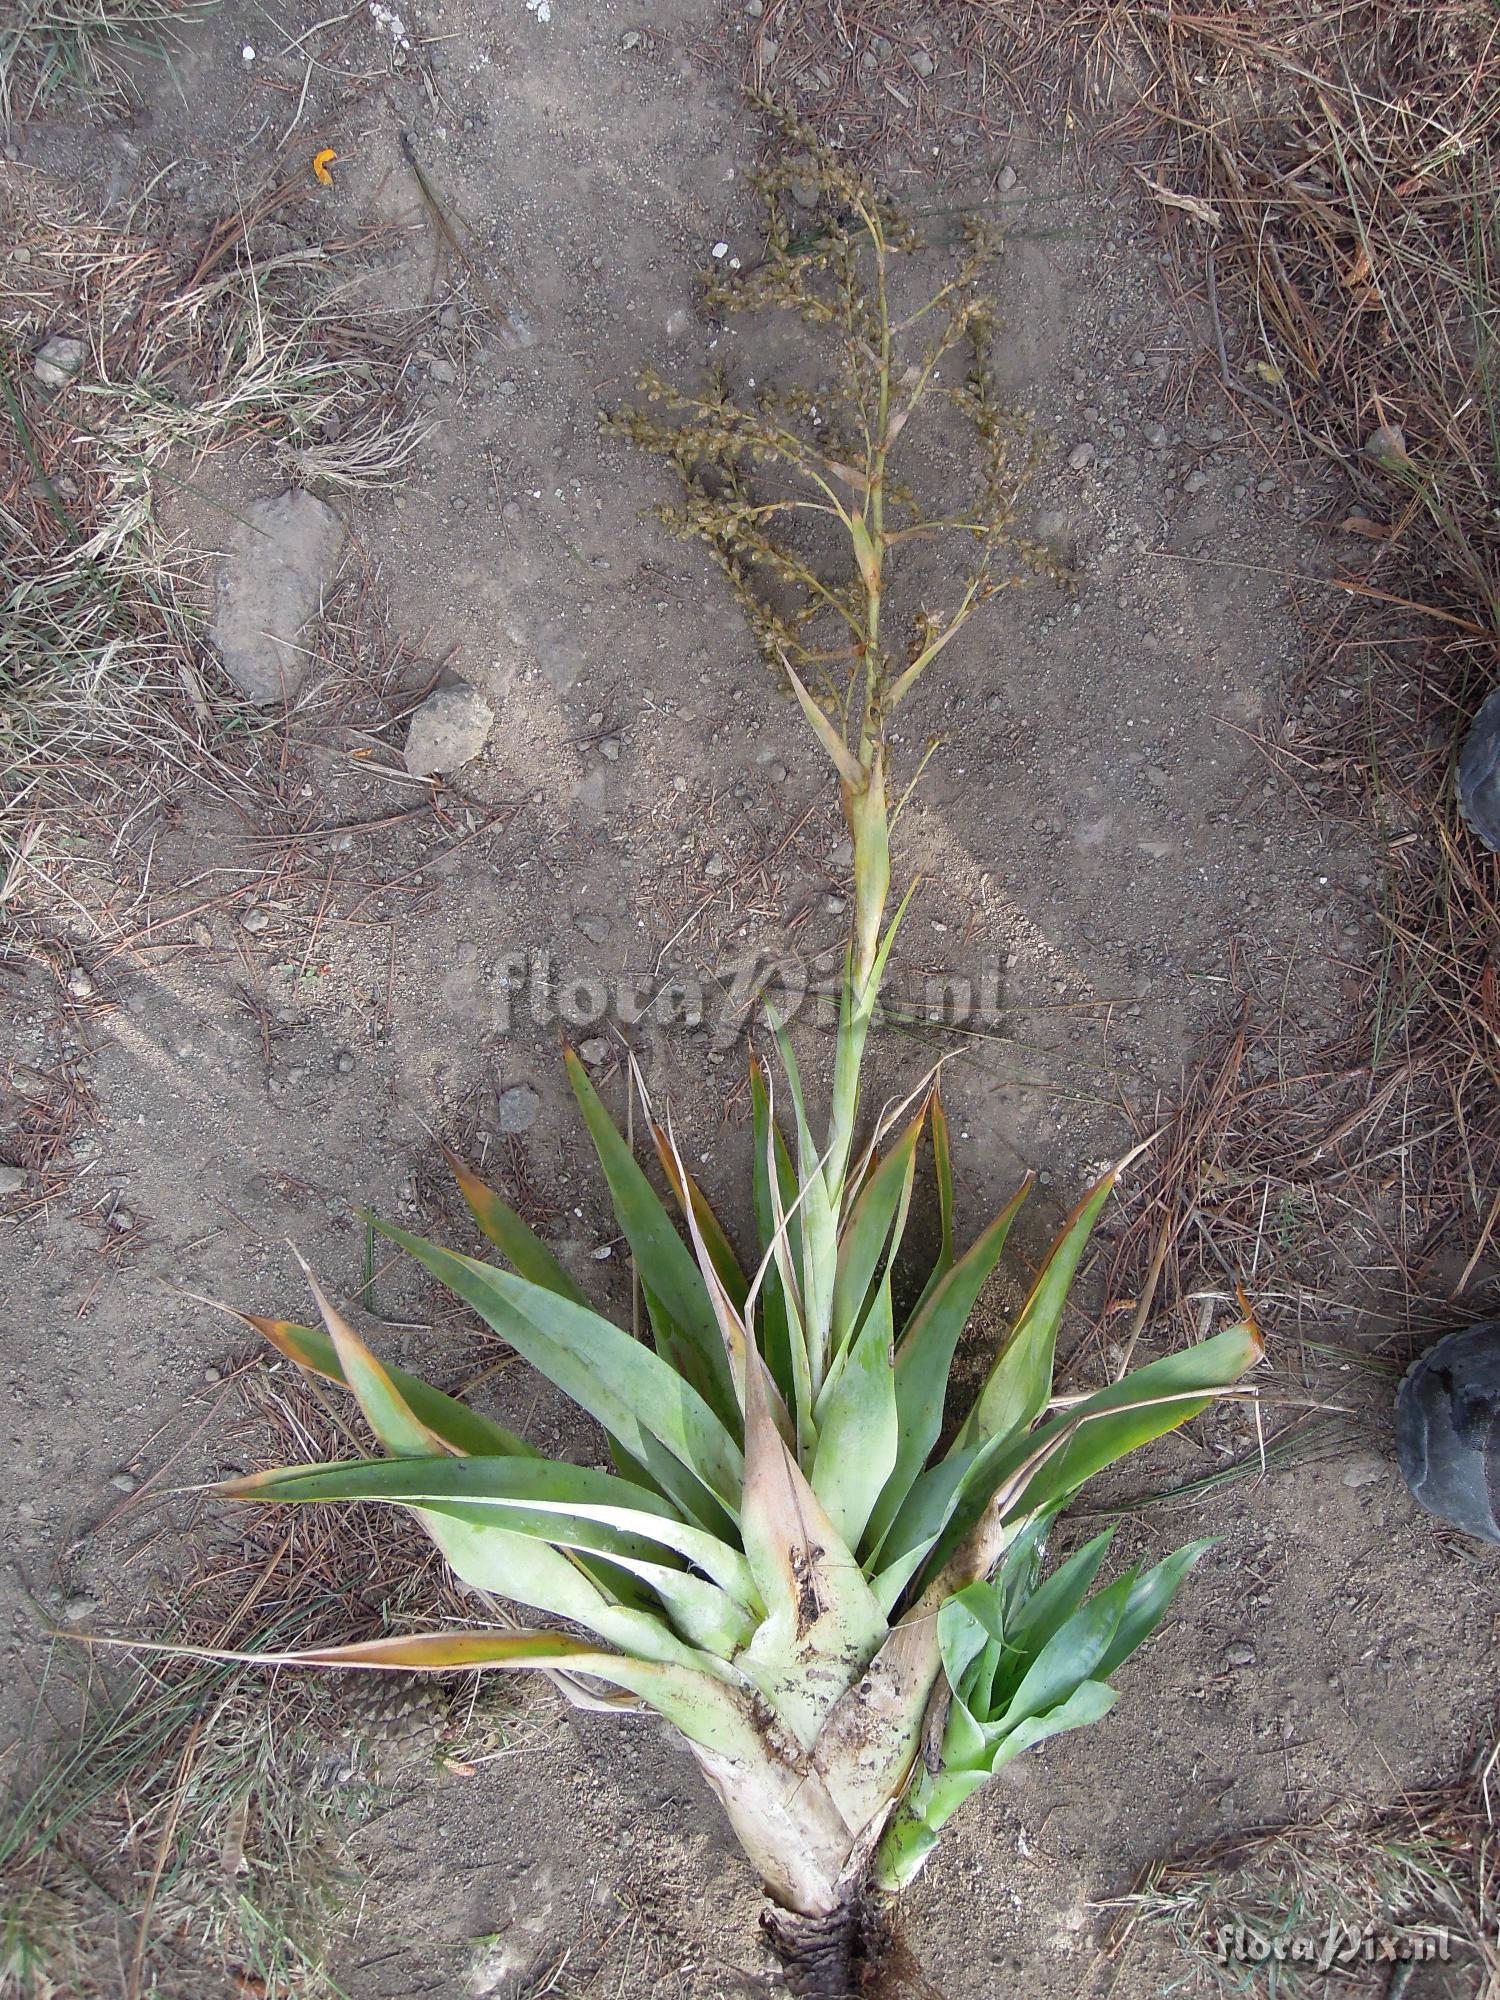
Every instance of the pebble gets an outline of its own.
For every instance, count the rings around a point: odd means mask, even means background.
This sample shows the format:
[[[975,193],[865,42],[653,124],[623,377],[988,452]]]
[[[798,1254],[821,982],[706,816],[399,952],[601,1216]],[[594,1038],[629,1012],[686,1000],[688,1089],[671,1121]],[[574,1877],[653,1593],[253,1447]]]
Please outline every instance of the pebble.
[[[1248,1642],[1237,1642],[1227,1646],[1222,1657],[1225,1665],[1234,1668],[1247,1667],[1255,1664],[1257,1658],[1256,1647]]]
[[[608,939],[610,932],[609,921],[601,916],[583,915],[575,918],[576,929],[592,943],[602,946]]]
[[[116,1490],[122,1493],[128,1494],[135,1491],[139,1483],[136,1477],[127,1470],[122,1470],[111,1476],[110,1484]]]
[[[341,1074],[350,1074],[356,1066],[356,1058],[352,1052],[346,1049],[340,1051],[336,1058],[336,1069]]]
[[[1195,494],[1203,489],[1208,483],[1208,475],[1200,470],[1189,474],[1183,482],[1184,489],[1187,493]]]
[[[96,1600],[90,1595],[80,1592],[66,1597],[61,1608],[63,1617],[66,1622],[76,1624],[88,1619],[97,1609]]]
[[[203,1371],[203,1379],[206,1384],[211,1385],[219,1383],[222,1379],[221,1372],[216,1366],[206,1366]]]
[[[1371,1456],[1357,1458],[1348,1464],[1343,1473],[1343,1483],[1346,1488],[1359,1489],[1377,1482],[1382,1479],[1386,1469],[1383,1461]]]
[[[1165,426],[1159,422],[1153,422],[1144,426],[1142,434],[1145,442],[1152,450],[1164,449],[1168,442],[1168,433]]]
[[[1070,451],[1067,462],[1070,469],[1076,471],[1082,471],[1095,461],[1096,452],[1093,444],[1085,441],[1077,444]]]
[[[1146,766],[1144,774],[1148,782],[1155,787],[1163,787],[1169,782],[1169,774],[1166,768],[1158,763]]]
[[[725,875],[727,864],[722,856],[715,854],[709,856],[704,865],[704,874],[711,879],[717,879]]]
[[[85,1001],[93,997],[96,989],[92,978],[85,972],[80,969],[74,971],[68,981],[67,991],[74,999]]]
[[[25,1189],[28,1179],[27,1171],[12,1163],[0,1162],[0,1198],[20,1193]]]
[[[921,78],[926,79],[933,74],[935,67],[934,59],[926,51],[918,49],[909,58],[913,71]]]
[[[608,1059],[609,1045],[604,1038],[596,1036],[585,1039],[579,1046],[579,1053],[583,1061],[591,1067],[598,1067]]]
[[[109,1226],[121,1234],[127,1233],[135,1227],[136,1219],[132,1211],[123,1205],[117,1205],[112,1211],[108,1219]]]
[[[82,368],[85,352],[82,340],[62,335],[51,335],[39,349],[33,359],[33,372],[39,383],[48,388],[59,388],[66,385]]]
[[[468,683],[456,680],[438,686],[412,714],[404,750],[406,768],[412,776],[429,778],[453,772],[481,754],[494,724],[494,711],[488,701]]]
[[[1015,168],[1009,164],[1001,169],[997,178],[997,187],[1000,193],[1010,192],[1016,185],[1018,177]]]
[[[258,906],[251,906],[240,915],[240,924],[243,929],[252,934],[263,933],[269,926],[270,918],[267,912]]]
[[[319,613],[325,589],[331,583],[344,533],[340,519],[326,503],[300,488],[290,487],[250,503],[236,519],[214,587],[214,608],[209,633],[231,681],[250,702],[263,707],[278,705],[296,693],[308,669],[310,651],[298,643],[302,628]]]
[[[520,1084],[508,1088],[500,1093],[496,1107],[496,1128],[502,1134],[519,1134],[528,1130],[535,1124],[540,1102],[538,1094],[530,1085]]]
[[[607,761],[613,762],[618,761],[621,753],[621,747],[619,739],[615,737],[605,737],[599,744],[600,755]]]
[[[457,372],[453,363],[440,355],[431,359],[428,364],[429,379],[439,384],[450,385],[457,381]]]
[[[627,51],[632,50],[641,45],[642,37],[638,31],[629,31],[622,37],[621,48]]]

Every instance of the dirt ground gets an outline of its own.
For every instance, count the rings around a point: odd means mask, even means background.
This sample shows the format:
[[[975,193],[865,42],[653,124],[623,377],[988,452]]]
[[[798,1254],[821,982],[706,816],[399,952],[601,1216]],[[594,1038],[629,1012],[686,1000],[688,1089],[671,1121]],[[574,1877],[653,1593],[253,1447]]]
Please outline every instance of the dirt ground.
[[[302,1310],[289,1237],[338,1295],[359,1300],[365,1243],[345,1200],[462,1235],[432,1135],[457,1140],[519,1193],[595,1296],[622,1307],[628,1281],[560,1070],[560,1039],[599,1033],[577,983],[689,991],[688,1020],[647,1017],[630,1034],[714,1190],[735,1187],[747,1158],[743,1042],[724,1010],[757,951],[791,952],[801,975],[842,939],[848,856],[823,769],[705,559],[642,516],[666,491],[661,469],[596,430],[643,362],[692,379],[726,342],[694,284],[718,244],[755,256],[745,181],[760,140],[735,80],[760,8],[449,0],[343,12],[228,0],[140,82],[148,109],[125,123],[56,117],[27,129],[14,171],[53,177],[102,212],[150,182],[186,216],[221,212],[259,182],[273,144],[298,164],[331,146],[334,176],[279,223],[308,240],[369,238],[361,280],[381,305],[437,307],[408,388],[433,430],[394,489],[328,497],[347,527],[336,625],[297,713],[265,734],[242,790],[179,792],[94,856],[98,905],[54,911],[61,961],[88,974],[83,998],[43,970],[6,971],[8,1063],[68,1063],[95,1110],[65,1199],[8,1198],[0,1252],[11,1417],[0,1494],[13,1533],[0,1584],[5,1734],[24,1725],[50,1622],[145,1630],[209,1526],[134,1492],[245,1345],[234,1326],[160,1281],[270,1313]],[[999,268],[1002,385],[1036,412],[1048,444],[1030,502],[1035,529],[1077,573],[1004,598],[950,647],[902,747],[944,739],[900,828],[900,867],[924,877],[895,980],[907,996],[960,976],[995,1002],[945,1083],[970,1234],[1033,1165],[1042,1183],[1021,1253],[1032,1256],[1095,1170],[1149,1121],[1225,1003],[1236,962],[1289,963],[1288,1013],[1308,1023],[1337,1009],[1343,968],[1364,953],[1372,856],[1278,779],[1255,738],[1286,723],[1281,693],[1300,651],[1285,580],[1321,572],[1321,475],[1251,459],[1225,413],[1181,388],[1212,330],[1169,295],[1147,192],[996,103],[993,127],[888,145],[877,165],[914,207],[999,198],[1013,231]],[[1153,1857],[1262,1820],[1398,1793],[1459,1755],[1494,1676],[1495,1563],[1435,1534],[1402,1490],[1379,1411],[1349,1450],[1124,1526],[1122,1553],[1221,1535],[1105,1725],[1032,1754],[962,1817],[905,1905],[909,1944],[948,2000],[1081,1994],[1098,1969],[1099,1912]],[[353,1996],[505,1994],[591,1937],[603,1991],[709,1997],[761,1991],[755,1885],[689,1763],[652,1724],[581,1717],[539,1701],[517,1752],[464,1775],[412,1764],[353,1841],[362,1883],[336,1974]],[[439,796],[399,771],[400,708],[441,663],[484,692],[497,717],[487,748]],[[494,1357],[398,1266],[372,1286],[386,1353],[453,1383]],[[286,483],[252,450],[159,497],[173,532],[210,551],[234,508]],[[438,242],[403,153],[403,134],[489,261],[508,328]],[[1151,1476],[1188,1477],[1254,1446],[1246,1418],[1225,1415],[1157,1453]],[[516,1364],[482,1392],[543,1439],[565,1416]],[[1280,1380],[1296,1383],[1306,1327],[1293,1297],[1258,1299]],[[1113,1985],[1119,2000],[1194,1989],[1182,1965],[1142,1951]],[[946,46],[941,8],[908,23],[940,104]],[[211,1422],[189,1438],[169,1485],[226,1469]],[[878,1078],[916,1080],[923,1047],[891,1032]],[[1104,1364],[1084,1313],[1070,1335],[1083,1379]],[[1230,1304],[1226,1273],[1205,1274],[1205,1318]],[[375,667],[403,647],[396,693]],[[547,953],[554,1006],[533,1001]],[[815,1071],[827,1039],[799,1028]],[[623,1107],[618,1061],[598,1067]]]

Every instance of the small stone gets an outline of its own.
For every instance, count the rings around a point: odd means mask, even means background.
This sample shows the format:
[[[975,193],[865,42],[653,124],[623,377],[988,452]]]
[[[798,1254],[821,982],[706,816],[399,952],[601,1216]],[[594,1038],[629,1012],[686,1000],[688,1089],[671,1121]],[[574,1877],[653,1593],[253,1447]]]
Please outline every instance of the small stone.
[[[610,933],[610,926],[608,920],[600,916],[582,915],[575,918],[576,928],[592,943],[601,946],[607,941]]]
[[[1373,1455],[1356,1457],[1346,1467],[1343,1474],[1343,1483],[1346,1488],[1357,1490],[1380,1481],[1386,1470],[1385,1462]]]
[[[356,1066],[356,1058],[352,1052],[346,1049],[340,1051],[336,1058],[336,1067],[339,1074],[350,1074]]]
[[[784,783],[788,776],[788,770],[784,763],[777,760],[769,765],[767,774],[771,783],[777,785]]]
[[[122,1470],[111,1476],[110,1484],[116,1490],[122,1493],[128,1494],[135,1491],[139,1483],[136,1477],[127,1470]]]
[[[607,761],[613,762],[618,761],[621,753],[621,747],[619,739],[611,736],[603,738],[599,745],[600,754]]]
[[[63,1619],[70,1624],[80,1623],[92,1615],[97,1608],[96,1600],[88,1594],[80,1592],[68,1596],[64,1601],[61,1608]]]
[[[320,610],[323,592],[332,579],[343,535],[342,523],[325,503],[299,488],[250,503],[234,530],[225,562],[217,577],[210,635],[230,679],[249,701],[262,707],[294,696],[307,671],[308,653],[298,642],[302,629]]]
[[[71,975],[67,983],[67,990],[71,997],[80,1001],[85,1001],[93,997],[96,989],[92,978],[81,969],[77,969]]]
[[[458,329],[462,323],[462,317],[461,312],[457,305],[450,303],[442,308],[438,316],[439,325],[446,330],[452,331]]]
[[[1149,783],[1155,787],[1164,787],[1169,781],[1169,774],[1166,768],[1159,764],[1152,764],[1145,767],[1144,775]]]
[[[1383,424],[1372,431],[1366,439],[1363,448],[1365,455],[1388,468],[1400,468],[1410,463],[1403,431],[1398,425]]]
[[[910,64],[914,72],[921,78],[926,79],[933,74],[935,67],[934,59],[926,51],[918,49],[909,57]]]
[[[623,50],[628,51],[635,49],[641,44],[642,36],[638,31],[629,31],[622,38],[621,46]]]
[[[502,518],[512,523],[520,519],[522,510],[518,502],[512,499],[505,502],[501,508]]]
[[[0,1199],[20,1193],[26,1188],[29,1176],[24,1169],[12,1163],[0,1162]]]
[[[203,1379],[206,1385],[213,1385],[218,1383],[222,1380],[221,1372],[218,1368],[210,1365],[205,1367],[203,1371]]]
[[[1093,444],[1085,440],[1075,445],[1070,452],[1067,461],[1069,468],[1074,471],[1082,471],[1095,461],[1096,452]]]
[[[815,183],[804,179],[798,179],[791,182],[790,191],[794,203],[805,211],[811,211],[817,208],[820,197],[819,189]]]
[[[832,915],[842,914],[847,906],[845,898],[836,894],[830,893],[825,898],[825,910]]]
[[[82,368],[85,356],[85,349],[82,340],[62,335],[51,335],[33,356],[33,373],[42,386],[55,389],[65,386]]]
[[[1142,434],[1144,441],[1150,449],[1157,450],[1164,448],[1168,442],[1168,434],[1165,426],[1159,422],[1153,422],[1144,426]]]
[[[1223,1656],[1224,1665],[1233,1668],[1242,1668],[1255,1664],[1257,1658],[1256,1647],[1248,1642],[1236,1642],[1226,1647]]]
[[[444,356],[435,356],[428,363],[429,378],[434,382],[443,385],[451,385],[457,381],[457,371],[454,364]]]
[[[502,1134],[518,1134],[528,1130],[535,1124],[540,1102],[538,1094],[529,1084],[514,1085],[501,1092],[496,1105],[496,1128]]]
[[[704,874],[711,879],[721,878],[726,872],[727,864],[722,856],[715,854],[708,857],[704,864]]]
[[[117,1232],[123,1234],[127,1233],[135,1227],[136,1219],[133,1213],[128,1207],[117,1205],[112,1211],[108,1219],[109,1226]]]
[[[1183,484],[1186,493],[1195,494],[1202,490],[1208,483],[1208,475],[1199,469],[1191,473],[1186,477]]]
[[[267,912],[258,906],[251,906],[242,912],[239,920],[242,928],[252,934],[263,933],[269,926],[270,918]]]
[[[413,777],[430,777],[449,774],[477,757],[486,744],[494,722],[494,712],[488,701],[467,683],[455,680],[436,687],[411,717],[404,753],[406,768]]]
[[[590,1067],[598,1067],[607,1060],[609,1053],[609,1045],[603,1037],[594,1036],[586,1039],[579,1044],[579,1053],[583,1061]]]

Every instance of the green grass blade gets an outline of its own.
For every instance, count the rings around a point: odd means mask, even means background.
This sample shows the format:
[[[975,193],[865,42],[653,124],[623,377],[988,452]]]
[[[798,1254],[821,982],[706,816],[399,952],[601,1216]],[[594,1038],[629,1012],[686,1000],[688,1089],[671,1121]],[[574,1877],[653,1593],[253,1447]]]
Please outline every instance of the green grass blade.
[[[858,1332],[871,1298],[876,1274],[889,1246],[893,1258],[900,1241],[898,1218],[903,1217],[914,1177],[916,1147],[925,1115],[925,1106],[904,1132],[894,1148],[869,1174],[840,1235],[832,1306],[832,1353],[836,1362]]]

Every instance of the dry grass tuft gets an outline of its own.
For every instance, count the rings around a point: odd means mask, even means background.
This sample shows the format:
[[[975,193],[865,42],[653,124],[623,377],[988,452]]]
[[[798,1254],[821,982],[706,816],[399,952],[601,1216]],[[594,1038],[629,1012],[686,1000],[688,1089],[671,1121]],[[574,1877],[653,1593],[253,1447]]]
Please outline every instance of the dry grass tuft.
[[[1414,1979],[1413,1992],[1442,1993],[1451,2000],[1486,2000],[1500,1989],[1500,1901],[1496,1901],[1500,1838],[1495,1818],[1496,1745],[1485,1750],[1456,1780],[1423,1788],[1374,1813],[1344,1808],[1316,1820],[1262,1828],[1227,1838],[1190,1857],[1154,1864],[1133,1894],[1107,1907],[1119,1912],[1107,1949],[1119,1972],[1136,1936],[1163,1939],[1231,1994],[1271,1991],[1288,2000],[1309,2000],[1334,1990],[1389,2000]],[[1236,1931],[1287,1954],[1279,1959],[1234,1957]],[[1310,1941],[1329,1956],[1333,1979],[1312,1960],[1290,1956],[1294,1940]]]
[[[129,59],[162,57],[171,47],[174,27],[207,9],[212,0],[17,0],[7,25],[0,29],[0,133],[31,118],[58,99],[97,100],[121,96],[127,87],[125,64]]]
[[[363,308],[339,265],[349,246],[284,247],[291,233],[275,220],[297,193],[272,182],[242,212],[190,241],[172,234],[169,218],[143,202],[119,225],[83,216],[39,176],[0,162],[0,226],[15,249],[0,270],[0,496],[0,836],[12,857],[36,813],[106,807],[117,845],[136,806],[199,774],[234,785],[236,754],[262,725],[225,683],[200,630],[194,558],[168,544],[156,517],[161,486],[189,484],[209,454],[263,452],[288,476],[345,489],[397,476],[425,435],[397,398],[413,329]],[[82,357],[72,379],[57,386],[38,376],[36,354],[55,336],[78,342]]]
[[[210,1660],[156,1658],[119,1677],[111,1655],[99,1655],[84,1687],[71,1689],[78,1654],[65,1645],[54,1658],[53,1681],[39,1702],[36,1754],[13,1775],[0,1828],[0,1991],[40,2000],[169,1992],[178,2000],[253,1993],[263,2000],[313,2000],[335,1995],[324,1956],[353,1890],[343,1840],[376,1798],[370,1719],[334,1676],[273,1674]],[[386,1630],[386,1617],[451,1624],[468,1616],[421,1534],[393,1535],[372,1509],[273,1510],[236,1507],[231,1542],[199,1540],[203,1560],[169,1605],[142,1605],[140,1627],[190,1645],[268,1650]],[[255,1362],[235,1370],[209,1415],[229,1418],[226,1448],[256,1462],[342,1455],[352,1440],[334,1400],[284,1369]],[[463,1676],[438,1684],[442,1701],[430,1714],[439,1738],[492,1739],[502,1712]],[[170,1471],[171,1459],[125,1505],[134,1509]]]

